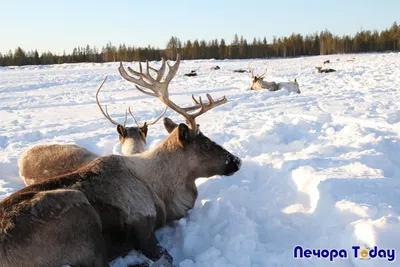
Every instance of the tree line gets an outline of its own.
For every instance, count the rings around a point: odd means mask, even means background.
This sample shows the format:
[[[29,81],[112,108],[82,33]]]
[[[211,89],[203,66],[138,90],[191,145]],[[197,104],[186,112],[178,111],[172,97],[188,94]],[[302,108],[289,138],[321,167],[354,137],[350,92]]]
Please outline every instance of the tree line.
[[[232,42],[228,43],[223,39],[215,39],[207,42],[203,40],[188,40],[182,43],[177,37],[171,36],[164,49],[155,48],[150,46],[144,47],[127,46],[123,44],[116,46],[110,42],[100,49],[91,46],[73,48],[72,53],[59,55],[51,52],[44,52],[40,54],[36,51],[25,51],[20,47],[16,48],[14,52],[10,51],[6,54],[0,53],[0,66],[44,65],[52,64],[92,62],[99,63],[105,62],[159,60],[163,57],[170,59],[175,59],[178,52],[182,59],[238,59],[261,58],[278,58],[349,53],[400,51],[400,28],[395,21],[390,28],[380,31],[361,30],[353,36],[347,35],[333,35],[330,31],[326,30],[312,34],[303,35],[294,33],[287,37],[274,38],[270,43],[265,39],[255,38],[250,42],[236,33]]]

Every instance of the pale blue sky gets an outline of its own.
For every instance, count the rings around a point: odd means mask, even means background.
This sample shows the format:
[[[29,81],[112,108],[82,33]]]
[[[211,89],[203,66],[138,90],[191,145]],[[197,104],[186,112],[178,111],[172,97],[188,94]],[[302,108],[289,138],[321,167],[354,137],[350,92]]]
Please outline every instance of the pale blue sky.
[[[361,29],[381,30],[391,26],[394,21],[400,22],[400,0],[377,1],[373,0],[283,0],[265,1],[237,0],[224,1],[213,0],[183,1],[149,0],[145,1],[125,0],[113,1],[88,0],[0,0],[0,52],[6,52],[19,46],[26,50],[37,48],[40,52],[47,50],[58,53],[64,50],[69,54],[75,46],[96,45],[99,49],[109,41],[115,44],[124,43],[137,46],[153,45],[163,49],[171,35],[179,37],[182,42],[188,39],[208,40],[225,38],[230,43],[235,33],[242,35],[250,41],[255,37],[266,37],[270,42],[274,35],[278,37],[289,35],[293,32],[304,34],[320,31],[326,28],[335,34],[353,34]]]

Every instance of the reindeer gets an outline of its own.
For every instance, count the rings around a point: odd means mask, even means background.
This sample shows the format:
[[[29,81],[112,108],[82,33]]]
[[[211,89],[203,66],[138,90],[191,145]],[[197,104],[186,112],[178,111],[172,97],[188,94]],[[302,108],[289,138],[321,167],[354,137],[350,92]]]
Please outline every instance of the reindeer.
[[[327,60],[322,63],[324,64],[329,64],[330,62],[330,60]]]
[[[72,144],[41,144],[33,147],[24,152],[21,156],[18,163],[19,167],[19,175],[26,185],[29,185],[43,181],[55,176],[63,175],[76,170],[84,166],[100,156],[91,152],[85,148]],[[168,107],[166,106],[161,114],[152,121],[139,124],[132,113],[129,106],[129,112],[138,127],[126,127],[127,117],[127,111],[125,114],[125,120],[123,126],[112,119],[107,110],[107,106],[105,106],[105,112],[102,108],[98,98],[99,92],[107,78],[106,76],[96,93],[96,100],[101,112],[116,128],[119,135],[119,140],[122,154],[127,156],[142,152],[146,150],[146,139],[148,131],[148,126],[153,125],[158,122],[161,117],[163,117]]]
[[[254,75],[253,73],[253,69],[249,67],[249,71],[251,75],[252,81],[252,85],[250,90],[260,90],[277,91],[282,89],[286,89],[289,93],[294,92],[298,94],[302,93],[301,92],[299,88],[299,84],[298,84],[296,79],[293,81],[275,83],[277,82],[270,82],[264,81],[265,75],[267,71],[267,68],[265,68],[265,72],[263,74],[259,75]]]
[[[193,70],[189,73],[185,73],[184,76],[193,77],[193,76],[197,76],[196,70]]]
[[[328,68],[330,69],[322,69],[322,67],[314,67],[316,68],[318,73],[325,73],[336,72],[336,70],[332,69]]]
[[[233,72],[238,73],[244,73],[249,71],[242,69],[236,69],[234,70],[233,71]]]
[[[210,68],[213,70],[219,70],[220,68],[218,65]]]
[[[187,124],[174,122],[164,117],[164,126],[169,134],[163,141],[151,149],[131,156],[111,155],[100,157],[74,172],[49,179],[40,183],[28,186],[12,194],[0,202],[0,266],[18,266],[22,267],[55,266],[69,265],[74,266],[93,266],[100,267],[109,266],[108,262],[118,256],[122,256],[133,249],[137,249],[157,264],[164,263],[164,267],[172,266],[172,257],[159,243],[154,232],[167,223],[180,219],[193,207],[198,194],[195,182],[197,178],[217,175],[231,176],[241,168],[241,160],[211,140],[200,131],[196,118],[210,110],[227,102],[226,96],[216,101],[207,93],[208,103],[203,103],[200,97],[192,107],[180,107],[169,98],[168,85],[179,69],[180,59],[179,54],[174,65],[167,63],[169,71],[164,81],[161,81],[165,65],[164,59],[155,79],[148,73],[151,68],[147,62],[146,72],[142,73],[142,67],[140,62],[140,73],[128,67],[128,71],[138,78],[128,75],[120,62],[119,71],[123,78],[135,84],[137,89],[145,94],[157,97],[163,103],[186,119]]]
[[[193,76],[197,76],[197,75],[196,71],[201,67],[196,68],[198,69],[192,70],[190,71],[192,72],[184,74],[184,76],[193,77]]]

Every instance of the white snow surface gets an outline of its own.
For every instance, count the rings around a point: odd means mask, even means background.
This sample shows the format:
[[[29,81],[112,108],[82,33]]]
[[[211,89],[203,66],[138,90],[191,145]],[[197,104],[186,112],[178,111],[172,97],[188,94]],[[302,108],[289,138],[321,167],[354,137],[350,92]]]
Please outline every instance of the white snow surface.
[[[298,79],[301,95],[286,92],[250,91],[251,82],[248,73],[232,73],[234,69],[247,68],[249,60],[202,60],[182,61],[179,71],[169,86],[171,99],[182,105],[191,105],[191,94],[204,98],[208,92],[215,98],[226,96],[229,102],[208,112],[197,119],[203,133],[243,160],[242,169],[231,177],[218,176],[197,180],[199,195],[195,206],[186,217],[158,231],[156,235],[174,258],[174,263],[181,267],[310,266],[394,266],[398,263],[382,259],[359,260],[352,256],[351,245],[363,245],[400,251],[400,99],[400,53],[335,55],[288,59],[252,60],[256,73],[262,73],[265,61],[268,65],[266,80],[279,82]],[[45,143],[75,143],[100,155],[121,154],[116,127],[103,117],[95,103],[95,94],[104,77],[109,76],[99,96],[103,105],[107,104],[109,112],[114,119],[123,122],[125,110],[130,104],[135,117],[142,121],[152,119],[163,110],[159,100],[140,93],[118,74],[119,62],[100,64],[70,64],[0,68],[0,199],[25,186],[19,176],[17,162],[21,154],[32,146]],[[294,246],[313,249],[346,249],[350,252],[347,259],[336,258],[333,262],[323,258],[294,259]],[[149,128],[149,149],[168,135],[161,122]],[[314,68],[328,58],[332,63],[323,66],[336,69],[336,73],[318,74]],[[114,260],[112,267],[122,267],[133,260],[133,255]],[[169,109],[165,116],[182,123],[183,118]],[[182,74],[197,68],[198,77],[186,77]],[[137,69],[137,63],[127,62],[123,65]],[[214,65],[219,65],[221,70],[210,70]],[[149,62],[156,67],[160,67],[160,62]],[[345,62],[354,56],[355,62]]]

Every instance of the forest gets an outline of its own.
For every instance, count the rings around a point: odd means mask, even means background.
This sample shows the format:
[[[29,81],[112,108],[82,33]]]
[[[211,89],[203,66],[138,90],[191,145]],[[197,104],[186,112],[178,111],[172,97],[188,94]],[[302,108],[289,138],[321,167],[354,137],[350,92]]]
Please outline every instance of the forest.
[[[0,53],[0,66],[46,65],[51,64],[76,63],[88,62],[103,63],[101,62],[159,60],[163,57],[169,59],[175,59],[177,53],[181,54],[181,59],[239,59],[262,58],[279,58],[335,54],[400,51],[400,28],[395,21],[391,27],[380,32],[376,30],[362,30],[353,35],[333,35],[330,31],[326,30],[312,34],[303,35],[294,33],[287,37],[274,38],[268,42],[266,37],[262,38],[254,37],[251,42],[235,34],[233,40],[228,44],[224,39],[204,40],[189,40],[182,42],[178,37],[172,36],[168,41],[163,49],[150,46],[146,47],[136,47],[132,45],[121,44],[116,46],[110,42],[101,48],[93,47],[89,45],[74,48],[72,53],[55,54],[49,51],[39,54],[37,50],[27,51],[20,47],[5,54]]]

